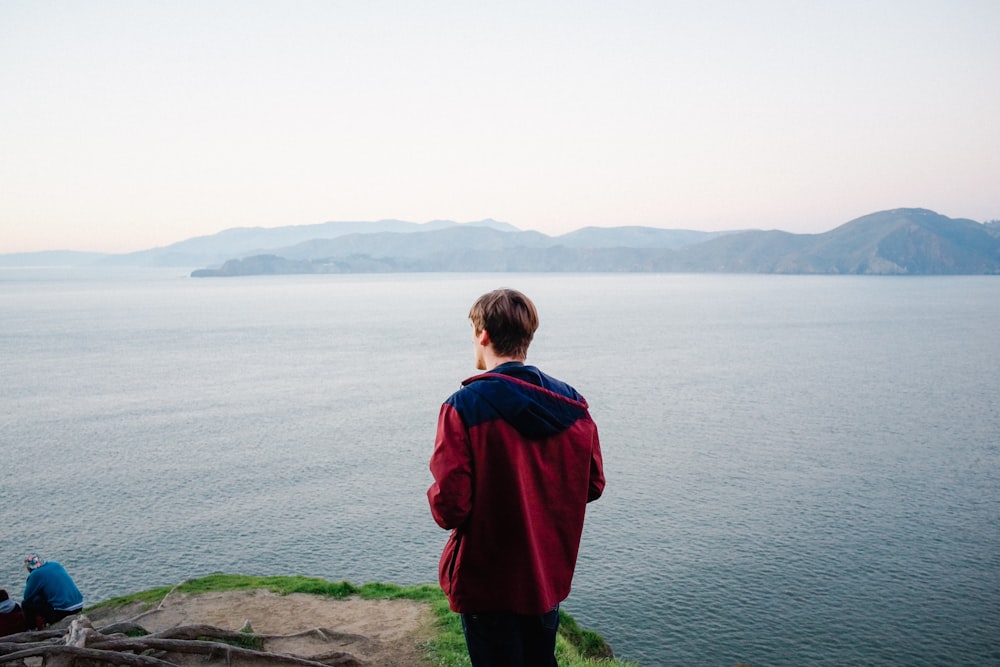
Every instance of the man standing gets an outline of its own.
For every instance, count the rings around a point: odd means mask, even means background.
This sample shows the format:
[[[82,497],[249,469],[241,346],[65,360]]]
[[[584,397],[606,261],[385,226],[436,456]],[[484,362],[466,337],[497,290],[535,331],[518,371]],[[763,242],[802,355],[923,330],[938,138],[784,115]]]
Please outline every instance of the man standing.
[[[479,297],[470,310],[477,370],[487,371],[468,379],[441,407],[430,469],[435,480],[427,492],[433,518],[443,528],[452,531],[439,562],[439,580],[453,611],[460,613],[473,667],[548,667],[556,664],[554,655],[559,605],[569,594],[583,527],[586,504],[602,495],[605,483],[598,433],[584,398],[570,386],[524,363],[529,345],[539,324],[535,305],[521,292],[502,288]]]

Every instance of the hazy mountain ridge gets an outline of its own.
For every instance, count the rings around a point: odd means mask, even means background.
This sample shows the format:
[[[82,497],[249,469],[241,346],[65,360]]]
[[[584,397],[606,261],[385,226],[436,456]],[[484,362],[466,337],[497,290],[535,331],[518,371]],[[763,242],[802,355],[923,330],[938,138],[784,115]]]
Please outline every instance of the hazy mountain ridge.
[[[395,220],[372,222],[339,222],[272,228],[234,228],[209,236],[197,237],[166,246],[122,255],[65,252],[0,255],[0,266],[44,266],[58,263],[111,266],[208,266],[191,273],[195,277],[301,273],[396,272],[735,272],[807,274],[1000,274],[1000,220],[983,223],[965,219],[953,219],[925,209],[901,208],[865,215],[821,234],[798,234],[775,230],[709,232],[629,226],[607,228],[587,227],[556,237],[491,220],[467,223],[436,221],[421,224]]]
[[[324,239],[332,239],[359,234],[391,233],[398,235],[416,234],[453,227],[479,227],[510,231],[519,231],[511,225],[490,219],[467,223],[440,220],[423,223],[417,223],[388,219],[374,222],[338,221],[307,225],[298,225],[269,228],[232,228],[211,235],[192,238],[165,247],[108,257],[102,263],[109,265],[189,266],[203,264],[218,264],[235,257],[244,257],[266,254],[276,254],[278,250],[294,245]]]
[[[332,239],[315,239],[294,246],[273,250],[274,254],[291,259],[324,259],[334,257],[340,258],[352,255],[367,255],[377,258],[405,257],[416,258],[448,252],[455,248],[465,249],[496,250],[519,247],[544,247],[552,243],[551,237],[532,231],[502,231],[487,227],[453,227],[414,234],[405,235],[389,232],[367,233],[356,233]]]
[[[675,249],[703,242],[709,239],[735,232],[708,232],[688,230],[668,230],[639,226],[621,226],[612,228],[594,227],[587,227],[556,237],[560,245],[573,248],[606,248],[613,247],[636,248],[668,248]]]
[[[681,269],[694,271],[829,274],[1000,274],[1000,235],[983,224],[968,219],[952,219],[925,209],[895,209],[863,216],[827,232],[813,235],[799,235],[782,232],[751,231],[712,240],[691,248],[684,256]]]
[[[462,223],[442,220],[420,223],[391,220],[372,222],[333,222],[272,228],[232,228],[207,236],[196,237],[165,246],[124,254],[49,252],[0,254],[0,266],[83,265],[146,267],[166,267],[219,266],[230,260],[260,256],[279,256],[297,260],[348,256],[352,254],[385,257],[390,251],[403,257],[413,255],[419,248],[432,255],[448,254],[452,248],[476,247],[498,250],[505,248],[563,245],[572,246],[679,247],[711,238],[726,232],[708,232],[640,227],[586,228],[558,237],[551,237],[535,231],[522,231],[510,224],[488,219],[482,221]]]
[[[202,269],[191,274],[197,277],[243,275],[258,273],[313,273],[418,271],[493,272],[515,271],[608,272],[745,272],[749,273],[911,275],[944,274],[1000,274],[1000,228],[965,219],[952,219],[925,209],[897,209],[865,215],[822,234],[795,234],[778,230],[712,233],[633,227],[579,230],[556,238],[535,232],[502,232],[491,229],[442,229],[403,239],[390,233],[350,235],[327,241],[313,241],[277,251],[271,261],[261,257],[230,260],[218,269]]]

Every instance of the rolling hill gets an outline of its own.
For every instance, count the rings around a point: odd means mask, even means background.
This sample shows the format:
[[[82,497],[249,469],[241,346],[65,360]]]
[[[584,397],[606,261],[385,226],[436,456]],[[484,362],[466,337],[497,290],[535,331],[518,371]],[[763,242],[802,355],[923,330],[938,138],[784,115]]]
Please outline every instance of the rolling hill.
[[[1000,274],[1000,228],[965,219],[952,219],[929,210],[912,208],[884,211],[857,218],[823,234],[796,234],[775,230],[713,233],[633,227],[589,228],[554,238],[537,232],[509,231],[488,227],[449,226],[412,235],[389,232],[350,234],[331,239],[316,239],[245,258],[232,258],[219,267],[193,271],[195,277],[246,275],[267,273],[415,272],[419,271],[486,272],[521,271],[544,272],[738,272],[749,273],[921,275],[934,274]]]
[[[192,267],[203,266],[190,274],[198,277],[301,273],[398,272],[714,272],[808,274],[924,275],[935,274],[1000,274],[1000,222],[981,223],[966,219],[955,219],[921,208],[901,208],[864,215],[821,234],[797,234],[776,230],[711,232],[631,226],[584,228],[555,237],[492,220],[464,223],[440,220],[421,224],[397,220],[370,222],[335,222],[267,228],[237,228],[133,253],[114,255],[61,251],[0,255],[0,266]]]

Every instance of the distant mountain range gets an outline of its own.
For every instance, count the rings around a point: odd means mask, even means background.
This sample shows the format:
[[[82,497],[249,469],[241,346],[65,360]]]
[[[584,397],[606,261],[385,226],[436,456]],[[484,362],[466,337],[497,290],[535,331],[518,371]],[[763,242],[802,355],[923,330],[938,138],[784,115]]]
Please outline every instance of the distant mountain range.
[[[65,263],[113,266],[205,266],[192,272],[193,277],[320,273],[390,272],[702,272],[812,274],[1000,274],[1000,224],[950,218],[925,209],[907,208],[872,213],[820,234],[796,234],[780,231],[703,232],[642,227],[586,228],[554,237],[491,220],[469,223],[438,221],[422,224],[393,220],[374,222],[340,222],[272,228],[236,228],[154,249],[120,255],[34,253],[0,256],[0,266]]]

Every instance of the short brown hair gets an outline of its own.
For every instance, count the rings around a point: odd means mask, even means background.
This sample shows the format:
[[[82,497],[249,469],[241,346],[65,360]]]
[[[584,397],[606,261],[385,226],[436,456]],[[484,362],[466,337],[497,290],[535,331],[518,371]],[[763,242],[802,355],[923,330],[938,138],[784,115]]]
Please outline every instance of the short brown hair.
[[[520,291],[503,288],[485,294],[478,298],[469,311],[469,315],[476,332],[487,331],[494,350],[499,355],[524,359],[539,323],[537,311],[532,301]]]

